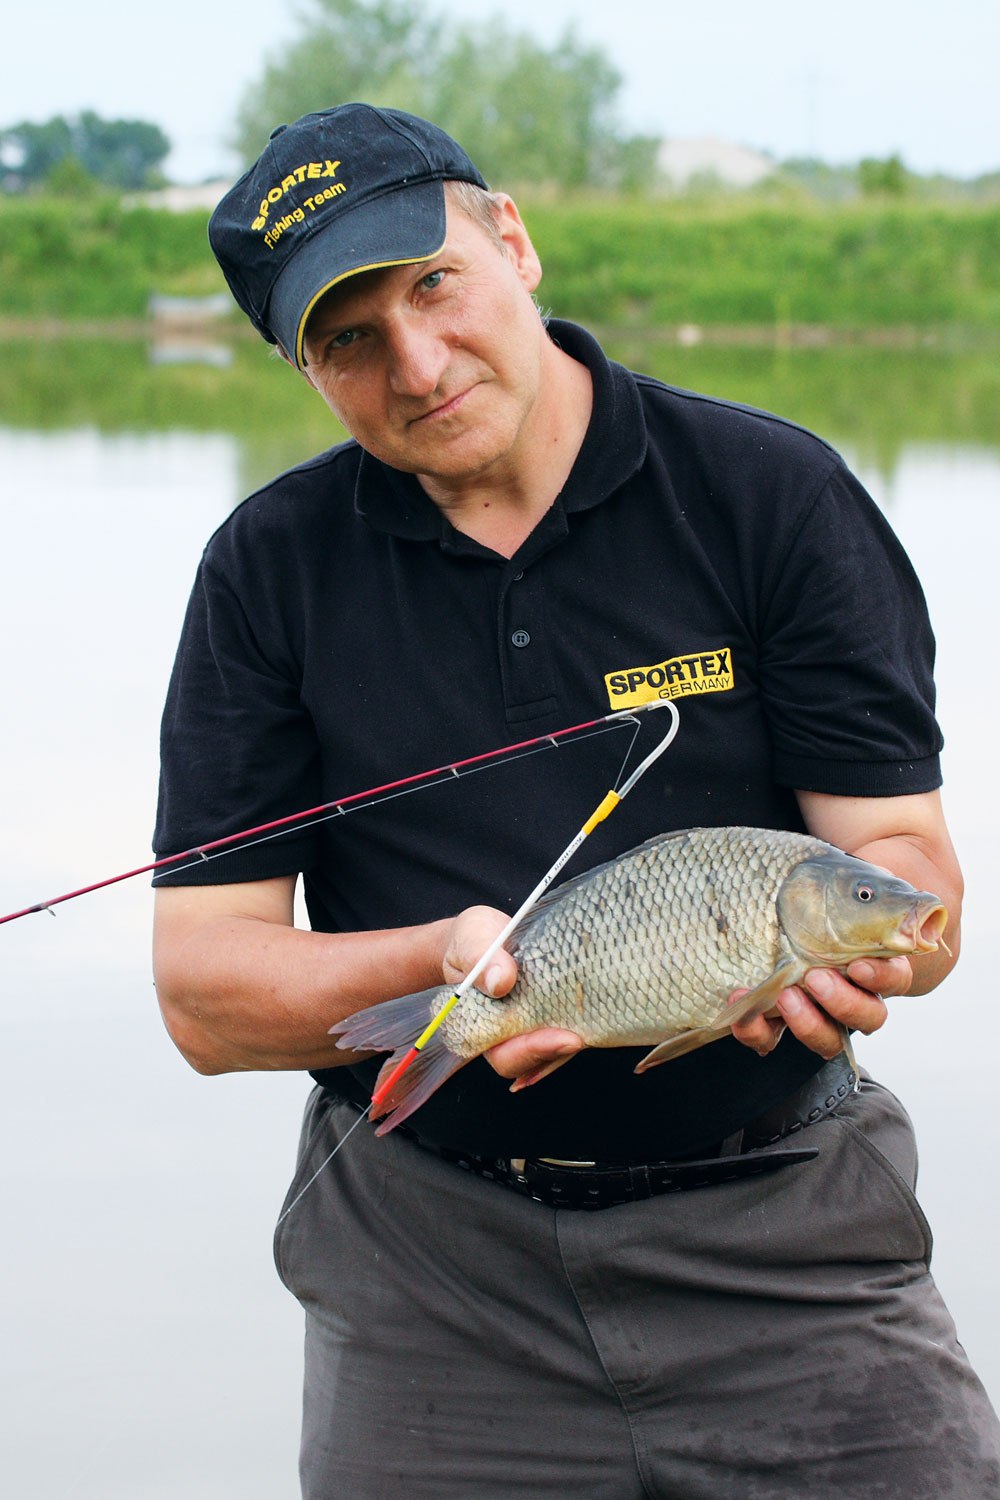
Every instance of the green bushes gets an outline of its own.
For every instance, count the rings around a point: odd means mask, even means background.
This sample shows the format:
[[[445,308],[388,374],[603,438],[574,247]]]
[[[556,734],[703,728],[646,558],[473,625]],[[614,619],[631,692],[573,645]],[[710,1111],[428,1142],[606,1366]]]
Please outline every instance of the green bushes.
[[[944,206],[913,203],[778,207],[741,202],[702,206],[646,200],[596,199],[521,204],[546,270],[539,297],[557,313],[606,329],[638,330],[689,324],[732,327],[816,324],[844,330],[905,325],[920,328],[945,325],[1000,330],[1000,207]],[[124,209],[116,198],[63,199],[0,197],[0,318],[144,318],[150,294],[207,295],[224,287],[208,247],[204,212],[177,214],[145,208]]]
[[[735,206],[695,210],[673,204],[529,205],[525,215],[546,271],[541,294],[554,311],[604,326],[821,324],[839,328],[953,324],[1000,328],[1000,211],[996,208],[941,208],[918,205],[775,208]]]
[[[14,196],[0,199],[0,316],[24,318],[49,317],[74,320],[95,318],[132,319],[145,316],[149,296],[154,291],[205,296],[225,286],[207,245],[205,213],[174,214],[146,208],[125,209],[113,196],[91,200]]]

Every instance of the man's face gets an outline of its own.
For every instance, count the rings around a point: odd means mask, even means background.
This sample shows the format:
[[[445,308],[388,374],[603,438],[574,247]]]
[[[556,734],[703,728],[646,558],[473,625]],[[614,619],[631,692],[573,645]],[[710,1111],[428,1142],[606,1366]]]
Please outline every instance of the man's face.
[[[368,452],[393,467],[452,487],[485,474],[515,456],[531,441],[546,335],[530,296],[540,277],[540,266],[512,202],[501,199],[500,228],[504,243],[503,251],[467,213],[448,203],[447,240],[441,253],[429,261],[356,275],[323,297],[310,319],[304,340],[305,374],[341,422]]]

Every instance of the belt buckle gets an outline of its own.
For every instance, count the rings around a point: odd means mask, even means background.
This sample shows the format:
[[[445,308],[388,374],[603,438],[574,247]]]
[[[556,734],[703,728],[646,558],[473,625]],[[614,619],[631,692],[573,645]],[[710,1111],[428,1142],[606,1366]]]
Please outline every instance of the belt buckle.
[[[519,1185],[527,1186],[529,1182],[527,1168],[529,1160],[533,1164],[545,1167],[580,1169],[591,1169],[596,1168],[598,1162],[545,1157],[529,1158],[509,1158],[508,1165],[514,1179]]]

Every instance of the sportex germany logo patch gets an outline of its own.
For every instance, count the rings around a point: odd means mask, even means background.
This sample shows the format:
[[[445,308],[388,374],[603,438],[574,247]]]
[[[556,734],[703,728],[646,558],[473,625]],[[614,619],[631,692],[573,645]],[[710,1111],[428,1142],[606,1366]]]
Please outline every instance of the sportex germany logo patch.
[[[658,700],[679,698],[732,690],[734,683],[730,648],[718,648],[714,650],[669,658],[649,666],[627,668],[607,674],[604,678],[611,706],[616,709],[628,709]]]

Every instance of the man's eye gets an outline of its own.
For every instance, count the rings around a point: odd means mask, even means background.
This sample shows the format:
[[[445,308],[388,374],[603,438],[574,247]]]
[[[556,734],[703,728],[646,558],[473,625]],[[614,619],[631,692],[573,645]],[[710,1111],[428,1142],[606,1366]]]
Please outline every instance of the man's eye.
[[[341,332],[334,336],[330,341],[330,347],[337,349],[343,349],[348,347],[354,342],[357,337],[357,331],[349,329]]]
[[[445,273],[442,269],[427,273],[421,280],[421,286],[425,289],[430,290],[435,288],[440,284],[444,277]]]

